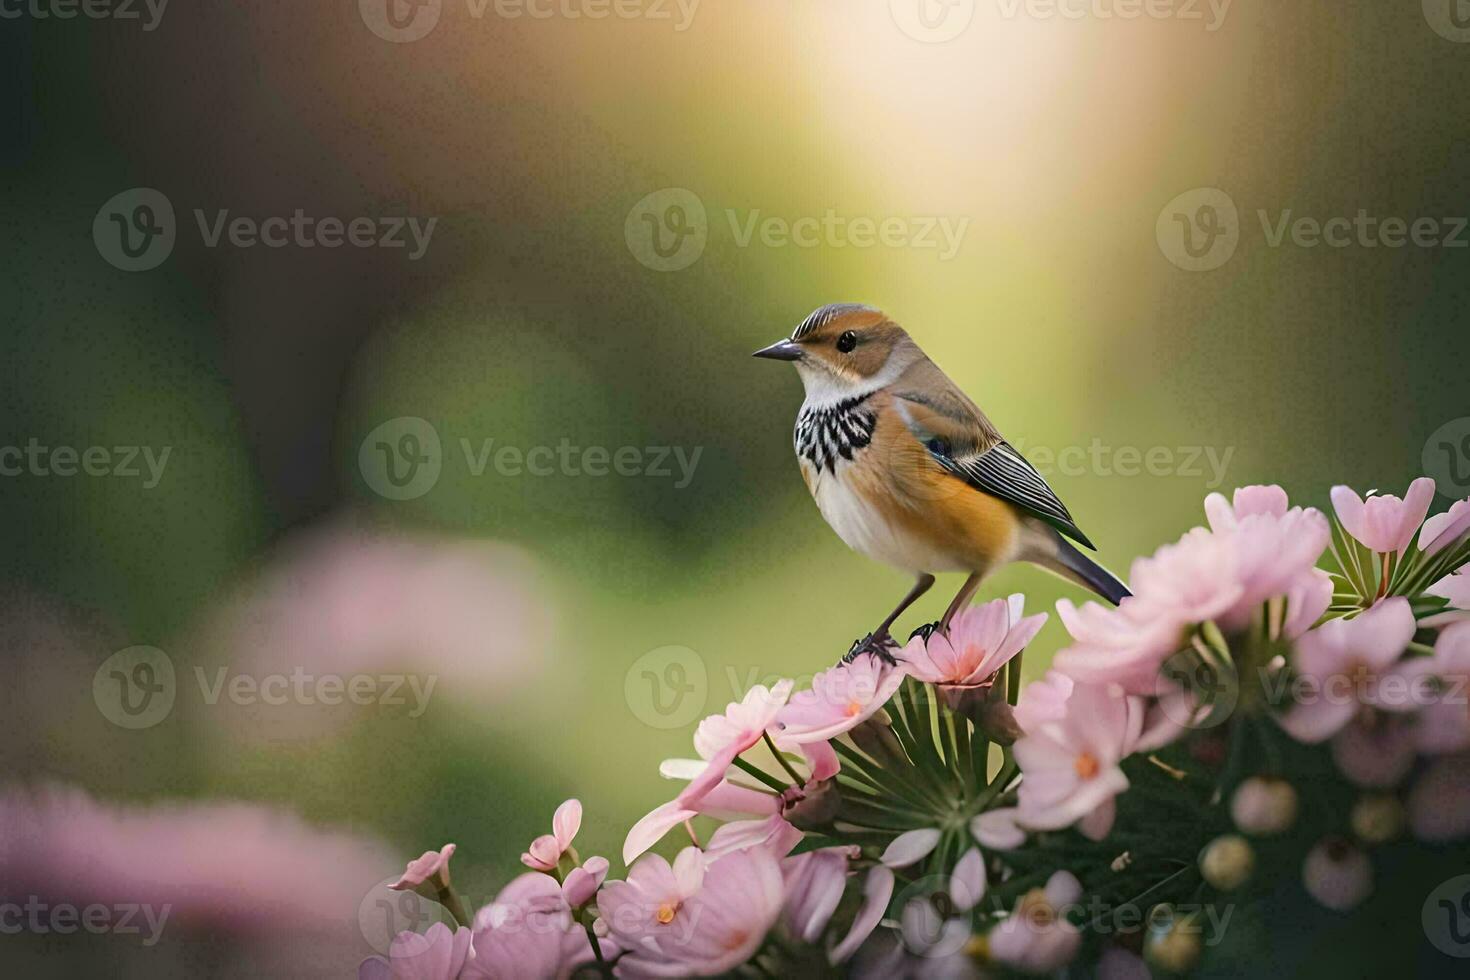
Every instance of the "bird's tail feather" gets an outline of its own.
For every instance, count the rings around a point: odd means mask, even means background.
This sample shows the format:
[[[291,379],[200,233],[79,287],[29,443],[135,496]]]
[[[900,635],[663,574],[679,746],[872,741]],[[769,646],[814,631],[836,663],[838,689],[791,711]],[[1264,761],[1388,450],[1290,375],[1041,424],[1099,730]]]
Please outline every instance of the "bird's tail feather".
[[[1122,598],[1130,596],[1131,592],[1118,578],[1081,552],[1058,534],[1055,553],[1047,566],[1053,571],[1091,590],[1114,605],[1118,605]]]

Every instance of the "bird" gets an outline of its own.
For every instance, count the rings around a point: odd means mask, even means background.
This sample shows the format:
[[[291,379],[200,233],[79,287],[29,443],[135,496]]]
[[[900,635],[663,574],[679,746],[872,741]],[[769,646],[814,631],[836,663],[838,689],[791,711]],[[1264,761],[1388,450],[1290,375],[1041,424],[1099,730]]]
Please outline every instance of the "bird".
[[[851,550],[914,575],[916,584],[876,629],[852,645],[844,663],[866,652],[892,663],[890,630],[896,619],[935,584],[935,572],[964,572],[967,578],[939,621],[922,629],[946,631],[989,573],[1014,561],[1030,562],[1088,589],[1115,605],[1130,594],[1125,584],[1077,548],[1096,549],[1045,480],[1005,438],[978,406],[931,360],[905,330],[877,308],[855,302],[822,306],[802,320],[788,337],[754,352],[755,357],[794,363],[806,393],[795,424],[793,442],[805,483],[825,520]]]

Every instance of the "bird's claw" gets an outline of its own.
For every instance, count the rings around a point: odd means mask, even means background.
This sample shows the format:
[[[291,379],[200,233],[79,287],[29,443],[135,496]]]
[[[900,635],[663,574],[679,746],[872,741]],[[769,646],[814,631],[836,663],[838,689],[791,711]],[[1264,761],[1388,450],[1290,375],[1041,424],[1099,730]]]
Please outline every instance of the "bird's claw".
[[[854,642],[848,653],[841,658],[839,665],[845,665],[853,663],[859,656],[866,654],[877,657],[881,661],[890,666],[896,665],[897,661],[888,650],[898,647],[897,642],[889,635],[876,636],[871,632],[864,637]]]

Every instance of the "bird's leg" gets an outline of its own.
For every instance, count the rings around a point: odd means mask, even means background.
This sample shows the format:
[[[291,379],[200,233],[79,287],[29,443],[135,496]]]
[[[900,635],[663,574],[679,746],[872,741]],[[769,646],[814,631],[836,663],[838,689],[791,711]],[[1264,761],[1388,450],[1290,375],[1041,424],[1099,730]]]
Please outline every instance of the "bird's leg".
[[[887,650],[887,646],[893,643],[888,630],[901,614],[932,587],[935,582],[934,576],[927,573],[920,573],[915,584],[898,605],[873,633],[854,643],[848,654],[842,658],[841,663],[851,663],[858,656],[865,653],[876,656],[887,663],[892,664],[896,662]]]
[[[950,623],[956,614],[966,606],[980,585],[982,574],[977,572],[969,576],[946,610],[940,621],[938,628],[941,632],[947,633]]]

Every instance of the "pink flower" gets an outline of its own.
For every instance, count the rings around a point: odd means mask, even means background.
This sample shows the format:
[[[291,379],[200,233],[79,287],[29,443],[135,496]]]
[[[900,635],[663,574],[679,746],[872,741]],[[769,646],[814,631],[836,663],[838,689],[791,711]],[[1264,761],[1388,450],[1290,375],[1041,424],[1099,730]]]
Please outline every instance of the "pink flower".
[[[1061,829],[1086,818],[1082,829],[1090,838],[1101,839],[1111,827],[1115,797],[1128,788],[1129,782],[1119,765],[1139,736],[1143,720],[1141,710],[1130,710],[1129,698],[1099,687],[1077,685],[1068,699],[1065,717],[1039,725],[1016,742],[1013,752],[1023,774],[1018,795],[1017,822],[1023,826],[1043,830]]]
[[[1183,643],[1183,626],[1172,614],[1162,615],[1147,602],[1131,597],[1124,599],[1116,609],[1089,602],[1077,608],[1066,598],[1057,602],[1059,617],[1076,642],[1058,652],[1053,659],[1055,670],[1080,682],[1094,684],[1117,683],[1130,692],[1143,694],[1154,692],[1160,667]],[[1016,720],[1025,730],[1024,712]]]
[[[912,676],[921,681],[936,685],[954,708],[963,692],[990,687],[998,670],[1024,649],[1046,623],[1046,613],[1023,618],[1024,596],[1015,593],[1007,599],[999,599],[963,610],[952,622],[948,632],[936,631],[927,638],[915,636],[898,655]]]
[[[740,702],[730,702],[723,714],[710,716],[700,723],[693,738],[696,750],[707,765],[678,796],[677,801],[683,808],[689,808],[720,783],[726,771],[740,754],[754,746],[775,722],[778,714],[790,696],[794,682],[782,679],[772,689],[758,684],[750,690]]]
[[[606,884],[599,899],[599,908],[612,936],[627,953],[619,963],[619,975],[676,977],[720,975],[747,961],[758,949],[780,913],[785,886],[777,860],[761,848],[729,853],[706,866],[698,849],[685,848],[672,867],[659,855],[646,855],[631,869],[627,881]]]
[[[1412,482],[1404,498],[1388,495],[1371,494],[1366,502],[1347,486],[1334,486],[1331,491],[1331,498],[1339,520],[1346,531],[1371,550],[1380,553],[1403,553],[1424,520],[1435,493],[1435,482],[1426,476]]]
[[[0,789],[0,877],[8,894],[34,895],[53,903],[151,906],[170,909],[169,927],[208,929],[214,936],[303,935],[320,938],[339,934],[342,908],[355,908],[382,879],[382,869],[397,862],[389,848],[375,840],[311,826],[290,812],[256,804],[176,802],[114,804],[99,802],[77,789],[51,786]]]
[[[971,833],[975,840],[988,849],[1004,851],[1020,847],[1025,841],[1025,832],[1017,824],[1018,810],[1012,807],[986,811],[973,818],[969,826]]]
[[[1470,564],[1446,576],[1425,589],[1425,594],[1446,599],[1448,603],[1448,609],[1424,620],[1423,625],[1436,628],[1470,619]]]
[[[758,820],[741,820],[722,823],[710,836],[704,847],[704,855],[707,863],[716,860],[728,853],[755,848],[762,848],[778,859],[785,858],[803,837],[803,833],[779,815],[774,815]]]
[[[563,854],[567,851],[580,828],[582,817],[582,806],[577,799],[569,799],[559,806],[553,815],[553,834],[539,836],[521,856],[522,863],[534,870],[548,872],[557,868]]]
[[[835,965],[842,964],[860,948],[880,922],[888,907],[895,885],[895,878],[892,870],[884,865],[877,865],[870,870],[864,884],[864,897],[847,936],[833,948],[829,955],[829,962]]]
[[[1040,974],[1054,972],[1071,961],[1081,945],[1081,932],[1065,916],[1066,907],[1080,899],[1082,892],[1080,883],[1070,872],[1058,871],[1050,877],[1044,889],[1035,889],[1022,897],[1010,915],[989,933],[989,952],[997,960],[1020,970]]]
[[[1289,504],[1286,492],[1279,485],[1256,485],[1238,488],[1234,491],[1233,502],[1228,502],[1221,493],[1212,493],[1206,498],[1204,506],[1211,529],[1217,533],[1234,530],[1244,518],[1257,514],[1281,517],[1287,513]]]
[[[456,845],[451,842],[438,851],[427,851],[419,858],[409,862],[402,876],[388,887],[394,890],[412,890],[427,898],[434,899],[450,887],[449,861],[456,849]]]
[[[1362,712],[1331,741],[1332,755],[1339,769],[1355,786],[1373,789],[1385,789],[1397,786],[1412,768],[1416,756],[1415,719],[1404,715],[1394,715],[1370,709]]]
[[[473,956],[464,969],[461,980],[559,980],[570,975],[579,967],[596,959],[584,930],[573,919],[564,897],[566,890],[547,874],[528,871],[509,882],[492,903],[477,911],[473,924]],[[604,958],[613,959],[619,948],[610,940],[598,939]]]
[[[1330,837],[1318,843],[1308,854],[1303,864],[1303,883],[1309,894],[1325,907],[1337,911],[1347,911],[1357,906],[1371,893],[1373,885],[1372,866],[1367,855],[1350,841],[1340,837]]]
[[[623,850],[625,864],[630,864],[671,830],[701,814],[723,819],[779,815],[783,799],[764,789],[724,780],[691,807],[683,807],[677,799],[656,808],[635,823],[626,837]],[[667,760],[660,769],[669,778],[691,778],[704,768],[697,760]]]
[[[570,908],[580,908],[592,900],[606,878],[611,864],[605,857],[593,856],[581,865],[569,871],[562,885],[562,898]]]
[[[1439,691],[1420,712],[1417,734],[1418,747],[1425,753],[1437,755],[1456,753],[1470,749],[1470,622],[1460,622],[1443,630],[1437,639],[1434,656],[1427,660],[1413,661],[1422,674],[1437,679]]]
[[[1418,779],[1410,792],[1407,803],[1410,828],[1417,839],[1431,843],[1442,843],[1470,838],[1470,752],[1436,759]]]
[[[1075,687],[1072,678],[1056,670],[1048,670],[1044,677],[1027,685],[1025,689],[1026,696],[1019,699],[1014,712],[1015,720],[1024,733],[1038,729],[1043,724],[1064,719],[1066,712],[1066,702]]]
[[[1281,726],[1299,742],[1319,743],[1341,731],[1366,703],[1389,710],[1407,710],[1412,704],[1378,696],[1375,689],[1389,690],[1379,682],[1399,660],[1418,627],[1406,598],[1389,597],[1353,619],[1333,619],[1303,636],[1297,643],[1293,662],[1299,677],[1312,682],[1312,689],[1303,689],[1299,702],[1277,718]],[[1406,691],[1410,682],[1402,677]]]
[[[846,886],[849,859],[857,849],[846,847],[828,847],[785,858],[781,865],[785,888],[783,919],[789,932],[802,942],[812,944],[819,940],[842,898]]]
[[[469,956],[472,938],[470,929],[459,928],[452,931],[442,923],[434,923],[423,935],[409,931],[400,933],[392,942],[388,959],[374,957],[364,961],[359,967],[358,980],[458,980]]]
[[[830,740],[862,723],[883,707],[902,683],[906,674],[904,666],[892,667],[882,664],[877,657],[860,657],[850,664],[837,666],[815,676],[810,689],[795,694],[777,716],[778,735],[776,741],[782,748]]]
[[[1280,632],[1291,638],[1308,629],[1330,606],[1331,582],[1315,565],[1330,541],[1330,529],[1324,516],[1314,509],[1288,508],[1279,488],[1261,487],[1238,490],[1234,507],[1217,494],[1205,501],[1212,530],[1197,528],[1148,557],[1135,561],[1129,577],[1135,594],[1113,609],[1092,602],[1078,608],[1065,601],[1057,603],[1060,616],[1076,642],[1056,655],[1054,667],[1084,684],[1118,684],[1131,694],[1154,694],[1160,666],[1183,645],[1188,630],[1212,620],[1228,633],[1249,628],[1269,600],[1286,597],[1289,612]]]
[[[1470,499],[1454,502],[1446,512],[1429,518],[1424,524],[1418,539],[1420,550],[1430,556],[1434,556],[1457,543],[1470,533]]]

